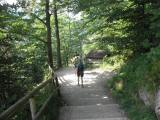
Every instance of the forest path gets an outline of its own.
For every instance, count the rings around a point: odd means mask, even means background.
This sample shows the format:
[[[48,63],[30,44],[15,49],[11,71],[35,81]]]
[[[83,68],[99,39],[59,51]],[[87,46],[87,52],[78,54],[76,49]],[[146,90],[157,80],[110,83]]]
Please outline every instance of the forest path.
[[[66,68],[58,71],[57,73],[61,87],[61,93],[64,100],[66,104],[65,106],[61,107],[60,111],[59,120],[127,120],[127,118],[124,114],[123,110],[121,110],[119,106],[113,99],[109,91],[106,87],[106,81],[114,75],[114,73],[110,71],[104,71],[98,68],[95,69],[85,70],[84,77],[84,88],[81,87],[77,85],[77,79],[76,72],[74,68]]]

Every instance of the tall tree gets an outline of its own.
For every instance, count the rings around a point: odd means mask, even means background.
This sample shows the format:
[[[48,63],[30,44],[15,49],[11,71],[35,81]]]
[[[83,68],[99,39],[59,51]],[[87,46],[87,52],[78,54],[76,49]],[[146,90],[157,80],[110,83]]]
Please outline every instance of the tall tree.
[[[53,2],[54,6],[54,14],[55,26],[55,30],[57,42],[57,62],[58,68],[62,67],[61,53],[61,49],[60,45],[61,45],[60,41],[59,32],[58,20],[57,11],[56,0],[53,0],[54,4]]]
[[[53,59],[52,51],[52,47],[51,43],[52,45],[51,38],[51,32],[50,19],[51,14],[49,12],[49,0],[46,0],[45,10],[46,14],[46,20],[47,34],[47,39],[48,53],[48,62],[50,67],[53,68]]]

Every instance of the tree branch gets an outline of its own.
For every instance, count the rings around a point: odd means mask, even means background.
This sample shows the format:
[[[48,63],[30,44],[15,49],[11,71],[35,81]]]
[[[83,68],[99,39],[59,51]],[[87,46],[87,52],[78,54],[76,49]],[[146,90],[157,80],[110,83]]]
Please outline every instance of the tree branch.
[[[46,25],[46,22],[42,19],[40,18],[36,15],[32,13],[31,15],[38,19],[40,21],[45,25]]]
[[[38,40],[46,44],[47,44],[47,41],[44,40],[40,38],[37,38]]]

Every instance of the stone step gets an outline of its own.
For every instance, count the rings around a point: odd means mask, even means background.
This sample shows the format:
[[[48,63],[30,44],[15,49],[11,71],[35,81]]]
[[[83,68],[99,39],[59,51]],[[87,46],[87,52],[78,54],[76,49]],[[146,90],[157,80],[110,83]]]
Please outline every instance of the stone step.
[[[74,120],[129,120],[125,117],[119,117],[117,118],[101,118],[93,119],[95,118],[91,119],[71,119]]]
[[[112,99],[112,98],[105,97],[103,98],[79,98],[71,97],[66,100],[65,101],[67,105],[73,106],[77,106],[90,105],[98,105],[113,104],[114,103]]]
[[[92,84],[88,84],[84,83],[83,86],[84,86],[82,89],[81,85],[81,81],[79,84],[80,84],[78,87],[77,83],[77,82],[73,84],[75,85],[66,84],[68,85],[61,84],[61,89],[63,90],[64,89],[68,90],[69,89],[73,90],[74,89],[78,91],[78,90],[89,89],[97,89],[105,90],[107,89],[103,89],[106,88],[106,82],[102,84],[100,84],[96,83],[91,85]],[[103,86],[103,87],[102,88],[102,86]]]
[[[62,69],[59,73],[60,76],[58,78],[61,85],[61,91],[62,97],[65,102],[69,106],[65,106],[61,107],[60,112],[59,120],[128,120],[125,115],[123,111],[120,108],[118,104],[113,104],[115,103],[109,89],[106,89],[106,81],[113,76],[112,72],[108,71],[109,72],[105,72],[99,69],[90,70],[86,70],[84,76],[84,89],[79,86],[77,86],[77,78],[75,69]]]
[[[83,98],[100,98],[98,99],[108,98],[108,96],[102,93],[88,93],[78,94],[72,93],[74,94],[63,94],[63,97],[66,98],[78,98],[76,99]]]
[[[97,86],[93,85],[95,86],[87,85],[89,86],[84,86],[84,88],[80,88],[82,87],[77,85],[73,87],[71,87],[61,86],[61,90],[65,90],[66,92],[73,91],[78,91],[76,92],[81,91],[88,91],[86,92],[95,90],[96,91],[97,90],[98,91],[102,90],[100,91],[107,91],[101,87]]]
[[[85,97],[89,98],[90,97],[99,97],[108,96],[104,93],[95,91],[96,92],[85,92],[83,93],[79,92],[69,93],[65,93],[65,95],[63,96],[74,97],[78,96],[84,98]],[[62,91],[61,93],[63,93]]]
[[[85,90],[76,90],[74,91],[68,90],[64,89],[66,90],[62,90],[61,89],[62,93],[70,95],[69,94],[73,95],[76,94],[83,94],[81,93],[85,94],[88,93],[86,94],[95,93],[100,94],[98,93],[103,94],[107,94],[107,92],[102,90],[87,90],[89,91]]]
[[[84,88],[82,88],[82,87],[77,85],[75,86],[62,86],[61,84],[61,90],[71,91],[75,91],[73,90],[78,91],[86,91],[90,90],[88,91],[93,90],[100,90],[104,91],[105,90],[106,92],[106,89],[102,88],[102,86],[98,85],[94,85],[96,84],[92,85],[88,84],[90,85],[86,84],[84,84]]]
[[[61,115],[59,120],[64,120],[81,119],[88,119],[95,118],[93,119],[100,118],[110,118],[115,117],[115,118],[119,117],[123,117],[124,116],[122,111],[120,110],[119,105],[115,104],[110,104],[108,105],[96,105],[80,106],[70,106],[62,107],[61,111],[60,112]]]

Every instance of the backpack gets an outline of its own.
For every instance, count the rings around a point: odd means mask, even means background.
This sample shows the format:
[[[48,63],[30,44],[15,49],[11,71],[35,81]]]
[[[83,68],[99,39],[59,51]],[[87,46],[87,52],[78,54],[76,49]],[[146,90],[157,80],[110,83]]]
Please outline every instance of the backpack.
[[[84,67],[83,63],[79,63],[81,64],[78,64],[78,70],[80,71],[84,71]]]

